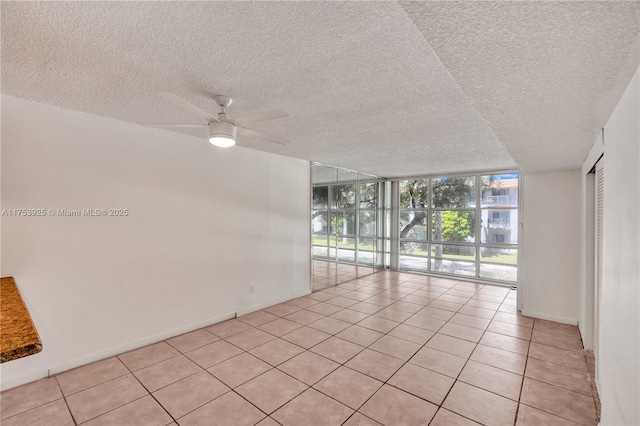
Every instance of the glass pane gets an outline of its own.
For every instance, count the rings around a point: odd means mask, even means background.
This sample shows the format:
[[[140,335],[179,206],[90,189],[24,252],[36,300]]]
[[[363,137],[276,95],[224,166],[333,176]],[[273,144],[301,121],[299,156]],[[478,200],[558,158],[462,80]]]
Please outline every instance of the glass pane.
[[[355,238],[348,238],[338,237],[337,240],[337,246],[340,248],[346,248],[355,249]]]
[[[335,263],[324,260],[313,260],[313,267],[314,273],[324,277],[329,277],[327,276],[335,275],[336,268]]]
[[[314,289],[320,288],[324,288],[330,286],[335,285],[336,267],[335,263],[331,261],[321,260],[313,260],[313,283]]]
[[[518,213],[517,209],[481,209],[481,242],[492,244],[517,244],[518,240]]]
[[[475,260],[475,256],[476,248],[472,246],[459,246],[455,245],[433,244],[431,248],[431,255],[436,258],[443,258],[455,260],[462,260],[474,262]]]
[[[425,243],[405,241],[400,241],[400,253],[405,254],[411,254],[417,256],[428,256],[428,243],[424,242]]]
[[[328,205],[328,186],[313,186],[312,203],[312,207],[316,209],[327,209]]]
[[[460,208],[475,207],[475,196],[476,192],[475,185],[475,176],[468,177],[444,177],[432,179],[433,203],[433,207],[440,208]]]
[[[374,273],[374,268],[368,264],[363,266],[361,265],[360,264],[357,268],[357,274],[358,278],[370,275]]]
[[[365,209],[371,208],[375,208],[377,204],[378,188],[378,184],[373,182],[369,183],[363,183],[359,185],[360,189],[360,208]]]
[[[358,253],[358,263],[360,264],[369,265],[373,265],[374,263],[374,253],[370,251],[363,251],[359,250]]]
[[[400,211],[400,238],[416,239],[427,240],[427,225],[426,221],[427,215],[427,211],[418,210],[416,211]]]
[[[400,202],[400,208],[404,209],[417,208],[426,208],[428,205],[428,180],[407,180],[399,182]]]
[[[322,245],[326,246],[327,244],[328,239],[328,235],[319,235],[316,234],[312,235],[312,244],[315,245]]]
[[[448,211],[436,211],[432,212],[432,240],[436,241],[453,242],[451,241],[475,243],[475,211]]]
[[[356,187],[355,184],[344,184],[342,185],[332,185],[331,188],[333,199],[333,207],[338,208],[355,208],[355,191]]]
[[[468,276],[475,276],[476,272],[476,263],[447,259],[439,259],[435,258],[431,260],[431,270],[435,272],[441,272],[451,274],[463,275]]]
[[[359,238],[359,245],[358,243],[359,250],[372,251],[374,251],[374,245],[375,241],[374,239],[366,238]]]
[[[330,287],[334,286],[336,284],[335,280],[335,276],[334,278],[323,278],[314,276],[313,279],[313,287],[314,291],[321,290]]]
[[[355,235],[355,211],[347,211],[343,212],[337,212],[332,214],[332,218],[335,214],[336,223],[335,221],[335,227],[337,234],[342,235]]]
[[[328,215],[327,211],[313,211],[312,216],[312,232],[317,233],[328,233],[328,226],[327,219]]]
[[[359,218],[360,218],[359,225],[359,234],[362,236],[376,236],[376,211],[365,211],[360,213]]]
[[[340,168],[338,168],[338,178],[337,182],[340,183],[345,183],[356,184],[358,179],[358,173],[354,171],[349,170]]]
[[[355,250],[345,249],[340,248],[337,250],[338,254],[338,260],[341,261],[351,262],[355,262]],[[354,272],[355,274],[355,269]]]
[[[338,217],[338,213],[334,211],[332,211],[330,215],[329,233],[334,235],[337,231]]]
[[[312,253],[314,257],[322,257],[326,258],[328,255],[328,250],[326,246],[325,247],[317,246],[313,246],[312,249]]]
[[[390,210],[392,209],[387,209],[387,211],[383,213],[384,217],[382,217],[382,219],[384,222],[385,229],[387,230],[387,234],[388,234],[390,229],[391,229],[391,215]],[[386,235],[387,237],[390,235]]]
[[[480,277],[513,282],[517,281],[517,267],[514,266],[500,265],[480,264]]]
[[[419,271],[424,272],[428,272],[428,258],[423,258],[404,255],[399,255],[399,265],[400,269]]]
[[[313,184],[331,184],[337,182],[337,168],[330,166],[326,166],[314,163],[313,166]]]
[[[510,173],[512,174],[492,175],[482,176],[482,194],[481,207],[518,207],[518,173]]]
[[[357,278],[357,269],[356,265],[350,264],[337,264],[336,281],[337,285],[338,284],[349,281],[353,279]]]
[[[480,250],[481,261],[491,262],[496,263],[500,263],[512,265],[517,265],[517,254],[518,250],[514,248],[500,248],[482,247]]]

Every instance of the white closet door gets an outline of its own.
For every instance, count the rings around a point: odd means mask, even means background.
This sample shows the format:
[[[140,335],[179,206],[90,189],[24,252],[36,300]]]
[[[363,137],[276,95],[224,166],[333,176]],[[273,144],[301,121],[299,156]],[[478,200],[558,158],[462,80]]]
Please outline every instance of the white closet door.
[[[594,353],[596,366],[596,384],[599,384],[599,362],[600,326],[599,322],[600,314],[600,307],[602,295],[602,265],[603,234],[604,194],[604,158],[601,158],[596,165],[595,200],[595,268],[594,274],[595,280],[594,309]]]

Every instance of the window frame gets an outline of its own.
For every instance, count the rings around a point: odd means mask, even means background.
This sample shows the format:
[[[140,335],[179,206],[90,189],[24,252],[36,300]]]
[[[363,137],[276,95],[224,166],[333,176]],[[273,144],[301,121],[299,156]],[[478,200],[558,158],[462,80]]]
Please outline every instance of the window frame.
[[[410,271],[464,278],[471,278],[511,286],[516,285],[518,280],[518,258],[519,254],[518,239],[518,217],[520,213],[521,182],[522,176],[518,170],[491,170],[493,171],[470,172],[397,178],[389,180],[398,182],[397,186],[396,203],[398,207],[397,222],[391,225],[396,227],[398,236],[396,250],[391,250],[391,256],[395,256],[395,263],[400,271]],[[433,232],[433,214],[437,211],[468,211],[474,213],[474,242],[435,240]],[[473,207],[434,207],[434,202],[433,180],[439,178],[467,177],[474,178],[475,201]],[[483,203],[483,182],[482,177],[494,175],[516,175],[517,183],[516,192],[517,196],[516,203],[505,206],[488,206]],[[459,260],[460,264],[473,263],[475,272],[471,275],[437,270],[435,263],[442,260],[452,260],[444,256],[436,257],[433,253],[433,248],[438,245],[449,246],[474,247],[475,260]],[[493,211],[497,211],[501,214],[509,212],[510,232],[515,229],[515,242],[501,243],[490,241],[483,241],[483,212],[487,212],[487,221]],[[427,198],[426,207],[415,208],[401,207],[400,197],[402,181],[428,180]],[[426,213],[426,239],[408,237],[401,237],[400,219],[406,212],[421,211]],[[482,253],[485,248],[492,248],[510,251],[515,249],[515,263],[494,262],[483,259]],[[406,243],[426,244],[427,250],[425,256],[402,252],[401,247]],[[486,271],[486,266],[494,266],[505,271],[512,269],[509,276],[513,279],[503,279],[487,276]],[[420,260],[425,261],[424,268],[414,268],[405,266],[411,262]],[[501,194],[508,189],[500,187],[501,196],[509,194]],[[491,188],[491,193],[495,192],[495,188]],[[514,224],[514,211],[516,221]]]

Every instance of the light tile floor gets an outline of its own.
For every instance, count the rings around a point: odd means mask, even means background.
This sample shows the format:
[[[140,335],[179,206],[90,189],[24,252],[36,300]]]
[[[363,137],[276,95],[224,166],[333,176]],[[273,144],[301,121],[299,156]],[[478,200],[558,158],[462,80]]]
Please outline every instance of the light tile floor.
[[[218,324],[3,392],[1,396],[1,425],[177,425],[348,425],[534,425],[597,424],[591,376],[576,327],[521,316],[517,311],[515,292],[504,288],[447,279],[387,271],[355,280]]]

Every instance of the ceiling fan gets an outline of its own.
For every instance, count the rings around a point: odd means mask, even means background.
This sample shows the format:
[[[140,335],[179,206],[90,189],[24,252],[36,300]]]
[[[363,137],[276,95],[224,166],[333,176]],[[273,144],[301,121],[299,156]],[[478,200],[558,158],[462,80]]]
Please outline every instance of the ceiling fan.
[[[173,123],[138,123],[146,127],[173,128],[180,128],[207,127],[209,132],[209,141],[213,144],[219,147],[230,147],[236,144],[236,135],[256,137],[264,140],[282,145],[288,144],[288,140],[244,127],[242,127],[248,124],[257,123],[280,118],[288,117],[287,113],[279,109],[272,110],[254,113],[239,117],[232,120],[228,119],[226,113],[226,108],[230,106],[233,100],[230,97],[222,95],[216,95],[213,98],[220,107],[220,111],[217,118],[211,115],[175,94],[167,92],[160,92],[158,95],[187,111],[207,121],[207,124]]]

